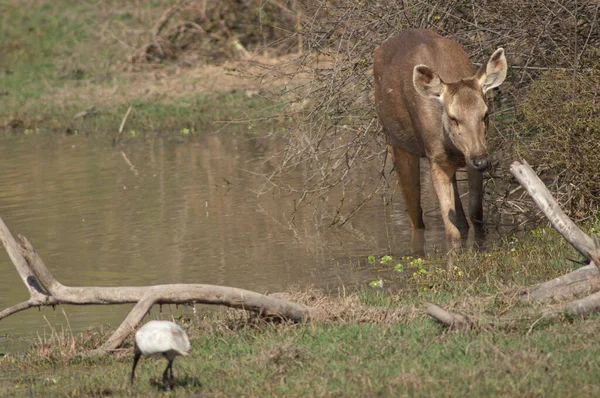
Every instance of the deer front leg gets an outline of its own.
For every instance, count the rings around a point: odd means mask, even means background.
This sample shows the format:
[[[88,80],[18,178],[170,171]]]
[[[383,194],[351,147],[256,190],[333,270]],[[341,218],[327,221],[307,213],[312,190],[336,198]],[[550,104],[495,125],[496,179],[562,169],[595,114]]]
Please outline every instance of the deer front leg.
[[[455,196],[455,188],[453,178],[456,169],[452,166],[434,162],[430,162],[431,170],[431,178],[438,198],[440,209],[445,227],[446,239],[454,246],[460,245],[461,234],[459,230],[459,215],[456,208],[457,199]]]
[[[466,236],[467,236],[469,227],[464,211],[461,200],[457,182],[456,173],[454,173],[452,177],[452,181],[454,196],[454,207],[456,211],[456,225],[460,232]]]

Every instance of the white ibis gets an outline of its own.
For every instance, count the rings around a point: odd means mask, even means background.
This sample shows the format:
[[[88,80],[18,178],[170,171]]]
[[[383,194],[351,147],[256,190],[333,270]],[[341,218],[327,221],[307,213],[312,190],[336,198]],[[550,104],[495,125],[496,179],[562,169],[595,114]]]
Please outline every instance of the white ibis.
[[[134,354],[134,360],[131,375],[131,384],[133,385],[136,365],[142,355],[150,357],[164,356],[169,362],[163,374],[163,384],[172,390],[174,387],[172,365],[176,356],[185,356],[189,354],[191,347],[188,337],[181,327],[173,322],[153,320],[147,323],[138,330],[135,335]]]

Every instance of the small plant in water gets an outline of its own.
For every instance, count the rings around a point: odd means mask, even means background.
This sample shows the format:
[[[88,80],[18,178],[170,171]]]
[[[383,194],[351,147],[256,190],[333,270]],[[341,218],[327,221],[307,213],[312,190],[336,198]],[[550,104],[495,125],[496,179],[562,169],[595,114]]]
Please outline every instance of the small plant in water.
[[[431,272],[424,268],[419,268],[414,272],[413,273],[413,277],[417,277],[431,274]]]
[[[424,264],[424,260],[421,258],[415,258],[411,260],[409,264],[410,267],[420,267]]]
[[[399,263],[394,266],[394,271],[398,272],[402,272],[404,269],[404,265],[401,263]]]
[[[380,261],[381,264],[387,264],[393,261],[393,258],[391,256],[385,255],[387,256],[383,256]]]
[[[188,128],[182,128],[180,132],[182,135],[186,135],[190,134],[190,129]]]
[[[519,240],[518,238],[513,236],[513,237],[508,238],[507,241],[508,245],[515,245]]]
[[[383,280],[381,279],[379,280],[374,280],[369,283],[369,286],[375,288],[383,288]]]

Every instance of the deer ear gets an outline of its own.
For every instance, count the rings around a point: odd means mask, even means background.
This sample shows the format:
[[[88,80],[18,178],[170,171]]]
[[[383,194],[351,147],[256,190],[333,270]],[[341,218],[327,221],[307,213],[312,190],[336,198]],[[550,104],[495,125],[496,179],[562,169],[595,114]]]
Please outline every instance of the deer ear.
[[[438,74],[434,72],[431,68],[421,64],[414,67],[413,74],[413,84],[417,92],[424,97],[433,97],[437,98],[440,97],[444,88],[444,84],[441,80]]]
[[[488,61],[480,67],[476,75],[476,78],[480,83],[483,89],[484,93],[491,89],[500,85],[505,80],[507,73],[507,63],[503,48],[498,48],[492,55]]]

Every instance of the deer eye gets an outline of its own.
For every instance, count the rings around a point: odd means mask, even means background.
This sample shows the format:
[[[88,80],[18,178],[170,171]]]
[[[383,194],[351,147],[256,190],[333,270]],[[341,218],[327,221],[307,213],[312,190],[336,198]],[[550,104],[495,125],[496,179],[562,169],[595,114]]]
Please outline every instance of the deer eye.
[[[457,119],[453,117],[449,117],[450,121],[451,124],[455,127],[459,126],[457,125],[459,124]]]

